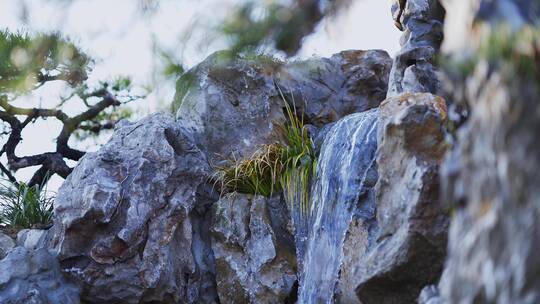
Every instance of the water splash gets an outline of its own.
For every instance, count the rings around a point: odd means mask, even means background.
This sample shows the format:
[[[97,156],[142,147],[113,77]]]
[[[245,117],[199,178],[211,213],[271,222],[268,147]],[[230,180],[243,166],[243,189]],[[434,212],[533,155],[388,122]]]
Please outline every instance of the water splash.
[[[305,247],[300,275],[299,303],[332,303],[339,272],[342,256],[342,249],[348,227],[354,215],[368,219],[373,217],[375,212],[374,200],[367,199],[365,194],[369,191],[368,184],[372,185],[377,175],[375,157],[377,146],[377,125],[378,109],[368,111],[350,115],[340,120],[334,125],[326,136],[320,154],[317,169],[317,175],[312,189],[310,217],[308,236]],[[370,183],[365,182],[370,179]]]

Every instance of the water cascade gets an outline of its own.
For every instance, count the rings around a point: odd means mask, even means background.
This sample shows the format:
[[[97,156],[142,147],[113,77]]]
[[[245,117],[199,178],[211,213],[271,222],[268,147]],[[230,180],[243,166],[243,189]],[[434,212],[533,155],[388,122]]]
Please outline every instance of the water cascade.
[[[367,220],[375,218],[375,204],[372,188],[377,179],[377,174],[375,157],[377,146],[377,125],[378,109],[350,115],[337,122],[331,129],[326,136],[322,146],[317,167],[317,173],[312,190],[308,234],[300,275],[299,303],[332,303],[342,257],[342,249],[346,233],[353,216],[358,216]]]

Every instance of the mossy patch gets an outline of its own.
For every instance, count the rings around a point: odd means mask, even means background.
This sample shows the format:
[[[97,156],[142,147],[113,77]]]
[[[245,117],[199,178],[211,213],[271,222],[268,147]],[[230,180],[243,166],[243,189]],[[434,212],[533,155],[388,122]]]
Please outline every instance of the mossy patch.
[[[176,83],[176,92],[171,108],[172,113],[175,114],[176,112],[181,106],[186,96],[191,90],[195,88],[198,81],[198,77],[197,77],[195,72],[191,71],[188,71],[179,78]]]

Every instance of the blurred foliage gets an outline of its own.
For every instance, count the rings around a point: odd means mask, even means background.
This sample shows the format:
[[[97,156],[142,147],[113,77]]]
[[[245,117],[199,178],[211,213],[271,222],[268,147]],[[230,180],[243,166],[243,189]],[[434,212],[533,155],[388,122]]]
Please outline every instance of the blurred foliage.
[[[509,26],[500,26],[492,29],[488,35],[481,42],[475,56],[476,61],[483,59],[492,65],[496,65],[502,68],[508,68],[510,73],[517,73],[526,77],[531,77],[539,75],[539,71],[538,60],[540,60],[540,27],[535,27],[527,26],[518,31],[512,31]]]
[[[313,32],[320,21],[326,16],[335,14],[339,9],[347,6],[351,2],[347,0],[296,0],[288,2],[280,1],[258,1],[250,0],[236,9],[223,24],[221,31],[229,38],[231,45],[231,50],[236,53],[259,48],[263,46],[270,46],[285,53],[289,56],[293,55],[301,48],[303,38]]]
[[[495,27],[484,25],[480,30],[485,32],[478,44],[472,52],[463,58],[457,59],[440,56],[437,62],[445,72],[454,77],[466,78],[474,73],[478,63],[482,61],[486,62],[493,70],[500,70],[511,75],[530,78],[539,76],[540,44],[540,27],[535,27],[527,26],[518,31],[512,30],[510,26],[502,25]]]
[[[181,76],[185,71],[183,66],[181,62],[175,58],[173,54],[162,49],[158,49],[155,53],[158,55],[161,60],[163,65],[162,72],[163,76],[175,78]]]
[[[518,83],[529,90],[538,90],[540,81],[540,27],[526,26],[516,31],[510,25],[499,25],[494,27],[485,23],[477,23],[475,30],[478,38],[471,44],[469,49],[452,56],[438,55],[437,64],[444,73],[445,81],[445,93],[452,96],[451,112],[455,116],[448,120],[447,128],[455,139],[459,127],[469,118],[470,107],[476,100],[471,100],[468,90],[472,78],[477,73],[495,73],[506,81]]]
[[[91,60],[88,56],[77,48],[73,43],[57,34],[42,34],[31,36],[27,34],[13,33],[3,29],[0,33],[0,93],[22,93],[27,92],[50,80],[63,80],[73,86],[80,84],[87,79],[87,74]]]
[[[294,54],[300,47],[301,39],[307,34],[314,30],[314,25],[321,19],[322,15],[317,5],[312,5],[308,8],[301,8],[291,7],[275,2],[264,2],[261,6],[261,1],[251,1],[240,7],[224,22],[222,29],[223,33],[230,39],[232,52],[237,52],[258,47],[265,44],[270,44],[277,49],[285,52],[290,55]]]

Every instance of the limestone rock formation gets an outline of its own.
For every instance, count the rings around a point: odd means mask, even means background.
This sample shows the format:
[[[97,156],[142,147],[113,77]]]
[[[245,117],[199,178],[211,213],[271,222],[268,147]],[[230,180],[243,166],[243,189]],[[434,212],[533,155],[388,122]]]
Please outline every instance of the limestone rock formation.
[[[284,220],[288,218],[288,212],[283,202],[277,197],[268,199],[261,196],[254,196],[242,194],[234,194],[224,197],[215,203],[211,229],[212,247],[215,258],[216,270],[216,279],[220,303],[283,303],[297,292],[293,289],[297,283],[295,251],[292,235],[287,232]]]
[[[17,235],[17,239],[16,241],[18,246],[21,246],[31,250],[47,247],[47,243],[46,245],[49,230],[39,229],[24,229],[19,231]]]
[[[80,303],[80,298],[78,286],[67,280],[61,271],[57,258],[45,248],[41,248],[33,251],[23,247],[17,247],[12,250],[9,253],[4,259],[0,260],[0,303],[13,304],[54,304],[63,303],[76,304]]]
[[[384,51],[346,51],[329,58],[290,63],[264,62],[243,58],[223,65],[219,53],[213,56],[188,73],[178,89],[177,98],[182,100],[177,121],[168,115],[155,114],[134,123],[120,122],[109,142],[96,152],[85,155],[61,188],[55,201],[54,224],[50,230],[22,230],[17,239],[19,255],[26,257],[50,248],[46,256],[50,264],[57,260],[54,272],[45,272],[34,280],[36,285],[59,281],[76,291],[76,298],[86,303],[230,303],[270,303],[295,301],[298,285],[295,245],[288,210],[278,197],[269,199],[238,194],[236,199],[221,198],[210,182],[212,159],[223,159],[215,154],[247,156],[257,144],[270,142],[274,133],[273,124],[285,119],[281,94],[287,95],[289,101],[312,127],[313,135],[326,133],[324,126],[348,114],[377,107],[385,95],[391,60]],[[0,294],[16,301],[25,301],[25,294],[13,295],[2,288]],[[15,260],[6,258],[6,266]]]
[[[425,287],[424,287],[421,292],[418,299],[418,304],[443,304],[445,303],[440,296],[438,287],[435,285],[429,285]]]
[[[229,58],[227,53],[221,52],[214,54],[179,79],[174,104],[179,122],[192,130],[196,143],[208,156],[212,163],[219,162],[222,158],[249,156],[259,144],[272,141],[275,134],[274,125],[285,120],[283,112],[284,102],[280,95],[280,89],[289,102],[305,114],[305,123],[320,126],[338,119],[346,115],[376,107],[385,97],[391,60],[385,51],[345,51],[329,58],[313,59],[285,64],[263,56],[254,58]]]
[[[379,50],[364,51],[360,50],[350,50],[338,53],[328,58],[316,58],[292,62],[281,68],[275,76],[286,97],[294,96],[295,107],[305,115],[306,123],[320,127],[333,122],[349,114],[361,112],[377,107],[385,98],[388,85],[388,78],[392,64],[392,60],[385,51]]]
[[[410,0],[395,0],[392,11],[396,25],[403,31],[400,50],[393,62],[384,51],[345,51],[330,57],[285,63],[263,56],[230,58],[229,53],[217,52],[178,80],[174,109],[176,116],[156,113],[137,122],[120,122],[109,142],[96,152],[85,155],[57,193],[53,226],[50,230],[21,230],[16,238],[0,233],[0,303],[362,303],[411,303],[430,304],[471,303],[540,303],[540,260],[536,258],[540,242],[540,145],[540,108],[539,37],[531,29],[524,36],[535,39],[503,49],[510,58],[478,58],[461,79],[441,78],[433,63],[442,40],[442,21],[446,18],[445,50],[451,50],[452,58],[475,54],[481,39],[505,20],[513,34],[527,24],[538,23],[540,8],[537,0],[440,0]],[[254,194],[219,194],[211,179],[215,165],[228,158],[249,156],[259,144],[274,142],[276,124],[285,122],[284,101],[293,106],[305,123],[318,155],[316,176],[312,177],[310,209],[301,212],[288,210],[279,192],[268,198]],[[451,127],[446,103],[439,93],[452,105],[463,104],[465,111]],[[457,90],[442,92],[441,80]],[[458,31],[451,28],[462,23]]]
[[[0,260],[4,258],[13,247],[15,247],[15,243],[13,239],[10,237],[0,232]]]
[[[396,96],[402,93],[427,92],[437,94],[440,86],[434,64],[435,57],[443,40],[443,21],[445,12],[438,0],[393,0],[392,10],[396,25],[404,32],[400,41],[401,49],[396,56],[390,73],[388,97]]]
[[[538,201],[540,174],[540,149],[536,140],[540,134],[540,120],[536,114],[540,109],[537,101],[540,94],[538,64],[538,34],[533,41],[512,41],[509,48],[512,57],[505,57],[496,48],[503,45],[488,45],[498,57],[480,58],[473,64],[474,72],[458,80],[465,89],[463,98],[469,108],[470,114],[467,121],[457,132],[456,145],[445,162],[442,175],[445,197],[449,205],[456,209],[450,228],[448,261],[439,286],[440,292],[438,299],[450,303],[536,303],[540,301],[540,281],[538,277],[540,262],[537,255],[540,238],[540,205]],[[489,28],[495,33],[503,20],[514,26],[512,30],[517,32],[528,20],[538,22],[538,1],[479,1],[461,1],[476,10],[469,12],[477,22],[464,29],[468,35],[454,36],[451,30],[447,30],[450,40],[458,46],[468,46],[462,53],[474,52],[490,32],[478,30]],[[528,63],[524,65],[517,65],[515,58]],[[450,15],[452,25],[459,15]],[[475,39],[471,44],[463,40],[471,37]],[[531,52],[520,52],[532,45]],[[458,5],[453,1],[445,1],[449,5]]]
[[[154,114],[134,123],[120,122],[109,142],[96,152],[86,154],[62,186],[55,201],[54,224],[50,230],[24,230],[19,232],[16,248],[3,250],[11,250],[0,266],[6,268],[15,263],[30,265],[37,258],[44,268],[33,269],[29,266],[14,274],[6,274],[0,289],[0,298],[23,303],[29,297],[38,303],[78,303],[177,303],[316,303],[320,300],[347,303],[398,303],[415,301],[424,285],[437,283],[445,253],[447,215],[438,199],[438,167],[445,152],[444,127],[446,112],[444,100],[429,94],[404,94],[388,99],[377,109],[387,93],[391,60],[384,51],[346,51],[330,57],[287,63],[249,58],[223,59],[224,53],[215,54],[182,77],[177,88],[177,120],[167,114]],[[272,143],[276,124],[285,122],[283,94],[304,120],[320,154],[318,174],[312,192],[314,208],[304,215],[306,234],[296,240],[291,234],[296,224],[279,194],[269,198],[244,194],[223,195],[213,188],[211,178],[215,163],[228,157],[250,155],[259,143]],[[439,10],[410,0],[399,19],[403,23],[410,42],[403,47],[417,55],[414,43],[424,38],[435,44],[431,30],[438,25],[434,21],[427,29],[419,23],[439,14]],[[416,70],[432,72],[430,62],[420,60],[411,65],[402,55],[405,76],[398,91],[433,91]],[[422,45],[417,52],[435,51],[434,45]],[[54,283],[50,297],[41,290]],[[306,264],[299,265],[306,256]]]
[[[124,122],[118,126],[110,141],[97,152],[86,154],[61,188],[55,202],[53,236],[51,246],[57,251],[62,270],[82,287],[81,299],[90,303],[147,303],[151,302],[170,303],[199,303],[202,294],[212,297],[212,283],[204,282],[207,278],[199,265],[200,261],[192,252],[196,241],[195,230],[191,216],[199,197],[198,188],[207,175],[207,164],[204,156],[196,147],[190,134],[175,122],[170,115],[155,114],[135,123]]]
[[[338,286],[341,291],[337,298],[343,303],[410,303],[416,300],[422,288],[429,283],[436,283],[442,271],[446,248],[446,236],[448,220],[447,213],[439,200],[438,177],[438,169],[445,153],[445,138],[444,123],[446,119],[446,104],[440,97],[425,93],[423,94],[406,94],[387,100],[381,104],[379,118],[379,144],[377,159],[379,179],[375,188],[377,205],[376,218],[371,220],[356,217],[349,227],[343,250],[346,258],[341,268],[341,278]]]

